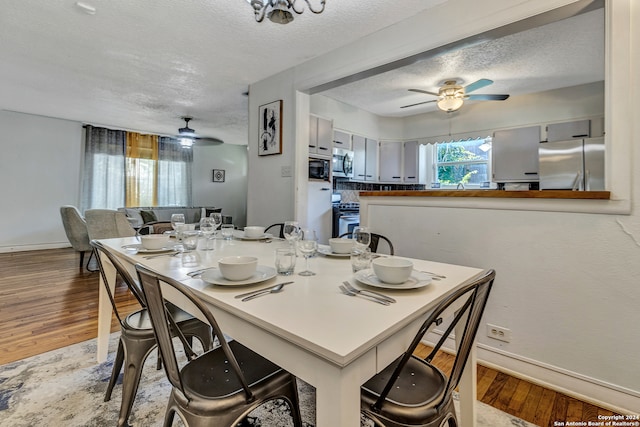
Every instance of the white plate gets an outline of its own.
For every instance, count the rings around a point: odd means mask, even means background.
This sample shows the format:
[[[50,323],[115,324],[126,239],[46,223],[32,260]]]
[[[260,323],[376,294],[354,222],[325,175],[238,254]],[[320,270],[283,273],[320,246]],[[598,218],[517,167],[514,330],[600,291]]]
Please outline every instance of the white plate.
[[[228,280],[224,278],[219,270],[207,270],[200,278],[205,282],[216,285],[229,286],[238,286],[252,284],[268,280],[276,276],[276,269],[271,267],[258,265],[255,274],[248,279],[237,281]]]
[[[415,289],[424,287],[431,283],[433,277],[428,274],[420,272],[414,271],[408,280],[400,284],[391,284],[383,282],[376,276],[372,269],[366,269],[358,272],[354,275],[354,278],[361,283],[375,287],[389,289]]]
[[[350,253],[335,253],[331,251],[330,247],[319,247],[318,249],[318,253],[319,253],[326,256],[335,257],[339,257],[343,258],[346,257],[350,257]]]
[[[234,238],[238,239],[243,240],[251,241],[268,239],[273,237],[271,233],[266,233],[260,236],[256,237],[248,237],[244,235],[244,231],[240,230],[234,230],[233,233]]]
[[[128,244],[130,245],[125,245],[121,247],[127,250],[134,250],[140,253],[156,253],[172,251],[176,250],[175,246],[173,245],[157,249],[148,249],[144,248],[141,244]]]

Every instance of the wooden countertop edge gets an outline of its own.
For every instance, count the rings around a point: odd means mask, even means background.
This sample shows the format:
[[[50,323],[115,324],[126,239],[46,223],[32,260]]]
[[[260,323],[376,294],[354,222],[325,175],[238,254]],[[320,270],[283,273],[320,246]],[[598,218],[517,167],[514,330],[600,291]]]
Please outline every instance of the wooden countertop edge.
[[[359,191],[359,197],[463,197],[486,198],[527,198],[550,199],[589,199],[610,200],[610,191],[577,191],[563,190],[519,191],[497,190],[394,190],[390,191]]]

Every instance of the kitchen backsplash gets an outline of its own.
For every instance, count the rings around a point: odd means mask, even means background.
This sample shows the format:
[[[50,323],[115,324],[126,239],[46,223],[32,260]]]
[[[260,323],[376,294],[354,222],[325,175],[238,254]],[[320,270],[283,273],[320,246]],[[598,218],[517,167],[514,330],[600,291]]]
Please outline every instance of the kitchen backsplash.
[[[343,203],[354,202],[359,202],[359,191],[381,191],[404,190],[424,190],[426,185],[420,184],[404,184],[382,183],[374,183],[354,182],[344,179],[334,179],[333,188],[334,193],[338,193],[342,195],[341,200]]]

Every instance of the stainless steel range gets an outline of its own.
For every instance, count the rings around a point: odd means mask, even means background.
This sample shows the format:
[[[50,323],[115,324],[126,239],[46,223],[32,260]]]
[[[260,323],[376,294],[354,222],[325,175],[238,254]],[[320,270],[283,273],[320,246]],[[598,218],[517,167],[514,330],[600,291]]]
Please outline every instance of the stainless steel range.
[[[359,225],[360,220],[359,211],[359,202],[333,202],[333,218],[332,237],[337,237],[343,234],[352,232],[355,227]]]

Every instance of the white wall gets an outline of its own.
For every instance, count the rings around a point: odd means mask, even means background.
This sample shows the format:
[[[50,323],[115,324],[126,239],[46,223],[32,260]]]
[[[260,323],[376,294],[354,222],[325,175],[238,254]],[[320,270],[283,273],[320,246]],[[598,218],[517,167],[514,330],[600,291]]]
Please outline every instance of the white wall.
[[[77,122],[4,111],[0,111],[0,179],[1,183],[0,204],[0,252],[18,251],[32,249],[43,249],[68,246],[68,242],[62,226],[59,209],[64,204],[79,205],[82,125]]]
[[[82,124],[78,122],[5,111],[0,111],[0,145],[2,153],[0,157],[0,179],[2,183],[0,197],[0,252],[44,249],[69,246],[60,217],[59,207],[66,204],[79,206],[82,156]],[[194,148],[193,183],[193,205],[221,206],[225,214],[231,215],[243,225],[246,220],[246,175],[247,169],[246,146],[223,146]],[[212,169],[225,169],[227,174],[226,182],[222,184],[212,183]]]
[[[242,227],[246,224],[247,192],[247,171],[248,167],[247,156],[247,145],[240,145],[223,144],[216,146],[208,146],[194,147],[194,156],[192,174],[193,181],[192,186],[192,206],[218,207],[223,209],[223,214],[232,216],[234,225]],[[212,181],[213,168],[225,170],[225,181],[221,183]]]
[[[304,161],[303,156],[298,160],[297,155],[301,155],[301,151],[296,149],[297,144],[303,144],[305,148],[308,141],[297,137],[294,117],[297,106],[295,92],[291,86],[293,79],[293,71],[287,71],[250,86],[249,111],[248,176],[249,182],[247,197],[247,224],[267,226],[292,219],[297,215],[295,204],[297,199],[295,182],[298,175],[303,173],[305,166],[297,163]],[[278,100],[283,100],[282,147],[282,154],[263,156],[258,156],[259,106]],[[291,176],[282,177],[282,167],[291,168]],[[308,119],[305,128],[308,136]]]
[[[514,340],[508,345],[481,337],[483,358],[566,389],[571,392],[637,413],[640,409],[640,380],[637,359],[640,349],[637,327],[640,323],[640,274],[638,258],[640,244],[639,181],[636,171],[640,166],[638,127],[640,87],[629,83],[640,69],[637,47],[640,42],[640,4],[631,0],[607,1],[608,26],[612,32],[607,37],[607,50],[605,107],[607,148],[607,172],[613,199],[601,204],[612,208],[609,214],[544,212],[549,203],[538,203],[540,210],[492,208],[480,209],[440,207],[373,208],[365,218],[374,227],[390,235],[401,254],[497,269],[498,276],[485,319],[513,330]],[[567,4],[572,0],[536,0],[506,3],[499,0],[451,0],[397,25],[389,27],[359,41],[312,60],[285,74],[291,83],[280,90],[288,97],[293,90],[303,90],[468,36]],[[306,126],[304,112],[299,109],[284,119],[295,121],[302,127]],[[304,102],[304,95],[297,95],[298,103]],[[456,15],[456,21],[442,18]],[[466,10],[461,16],[456,10]],[[299,144],[300,151],[307,148]]]

